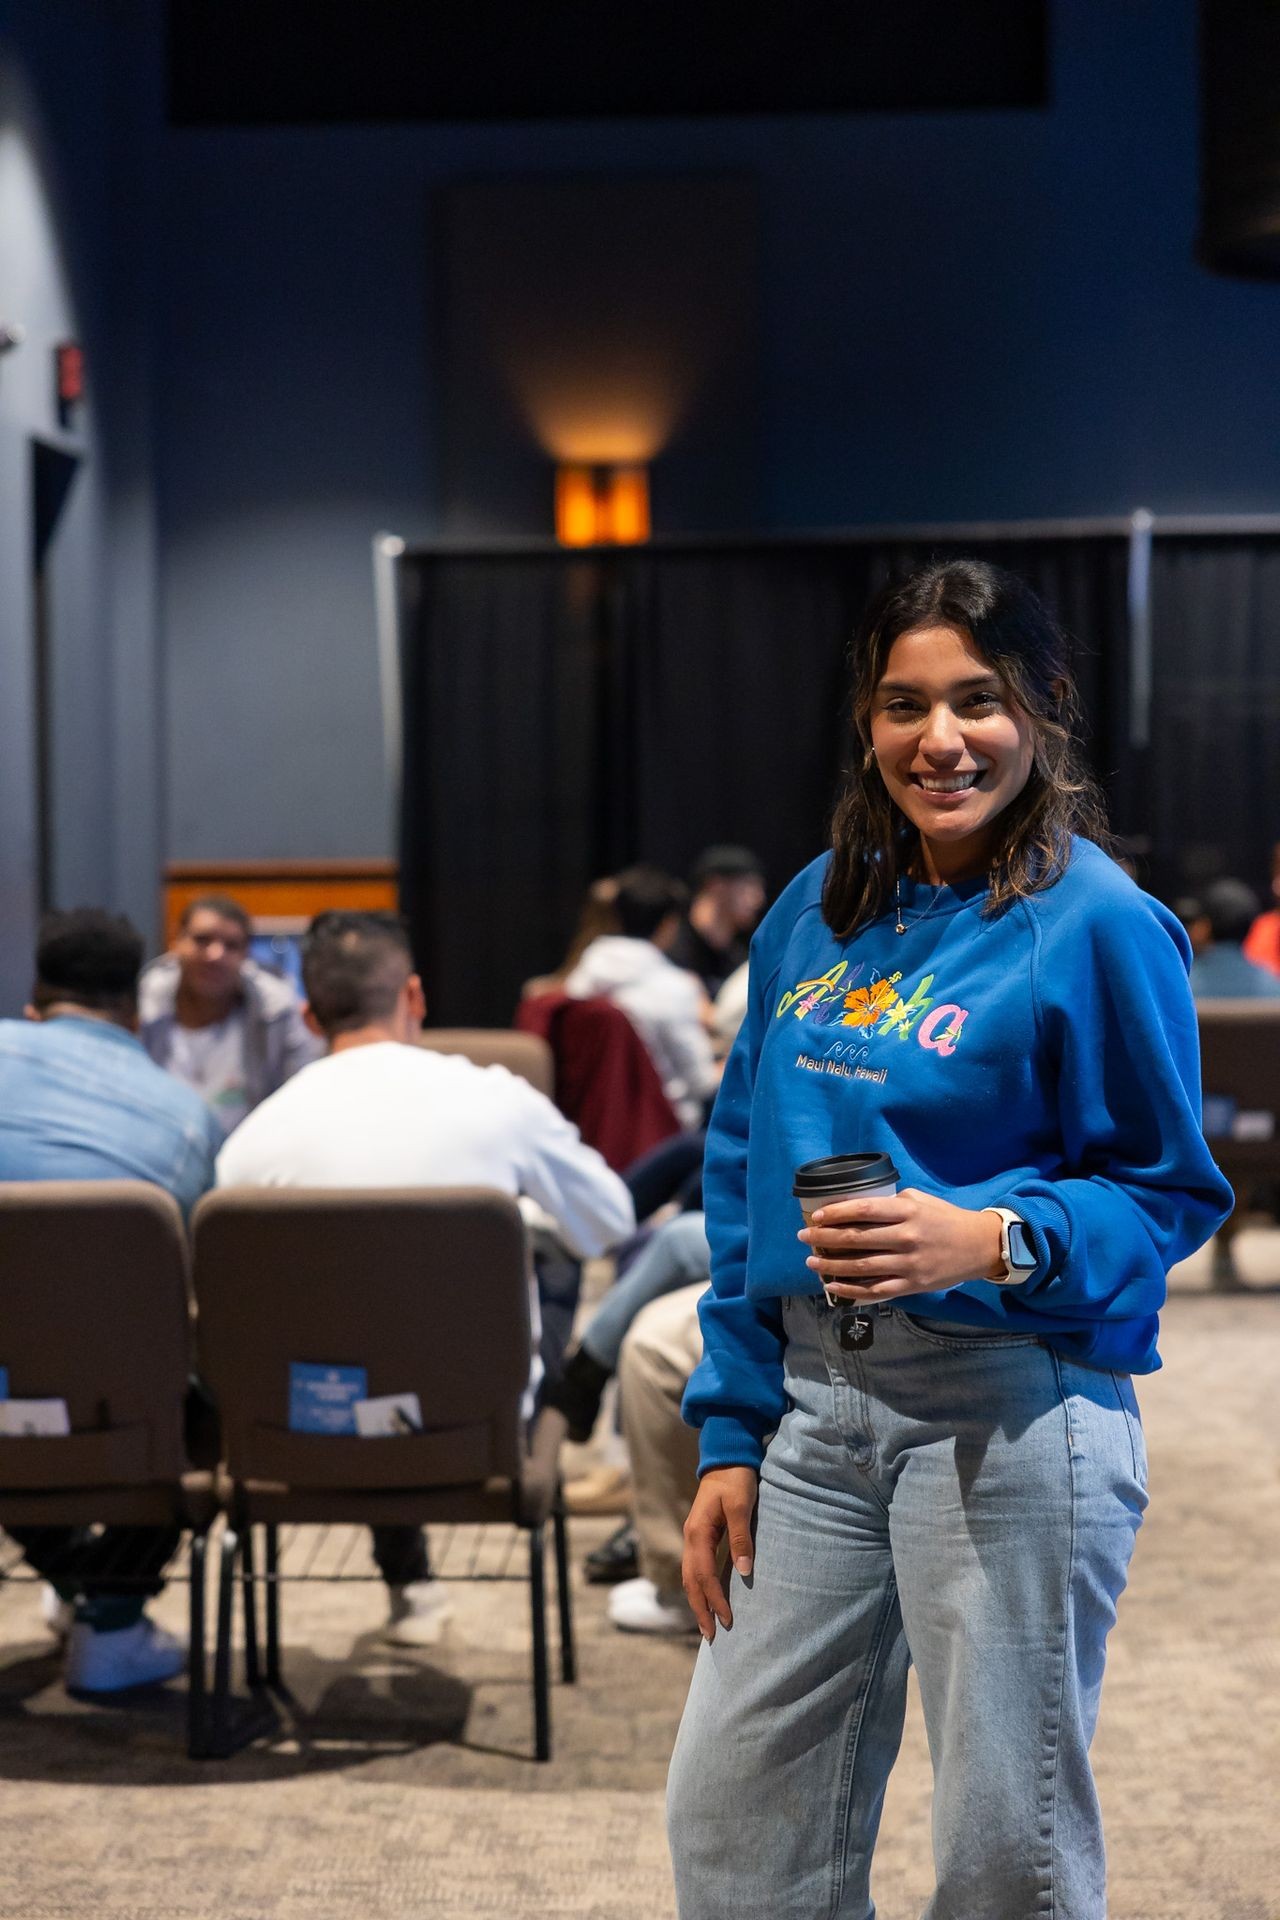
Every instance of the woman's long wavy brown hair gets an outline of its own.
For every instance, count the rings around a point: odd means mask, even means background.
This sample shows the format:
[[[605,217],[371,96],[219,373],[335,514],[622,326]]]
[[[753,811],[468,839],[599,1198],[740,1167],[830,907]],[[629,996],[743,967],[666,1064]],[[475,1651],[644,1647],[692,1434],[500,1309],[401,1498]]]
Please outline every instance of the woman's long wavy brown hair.
[[[919,834],[887,794],[871,746],[870,710],[892,646],[903,633],[930,627],[949,627],[967,636],[982,658],[1003,678],[1013,702],[1031,722],[1035,756],[1025,788],[998,818],[1000,834],[993,856],[986,914],[994,917],[1018,898],[1054,884],[1067,866],[1073,834],[1110,848],[1104,799],[1085,763],[1078,735],[1080,713],[1065,637],[1030,587],[1015,575],[982,561],[964,559],[929,565],[886,587],[870,606],[853,645],[853,719],[857,744],[855,762],[833,816],[833,857],[823,891],[823,917],[841,940],[883,913],[893,898],[897,879],[909,871],[919,852]]]

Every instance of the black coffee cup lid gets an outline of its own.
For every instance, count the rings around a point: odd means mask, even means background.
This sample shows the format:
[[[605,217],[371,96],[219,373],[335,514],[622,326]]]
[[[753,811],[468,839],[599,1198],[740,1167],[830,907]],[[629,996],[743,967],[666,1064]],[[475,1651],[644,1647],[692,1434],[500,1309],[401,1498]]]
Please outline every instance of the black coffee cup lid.
[[[792,1189],[794,1195],[803,1199],[849,1193],[859,1189],[897,1182],[900,1175],[891,1157],[886,1152],[832,1156],[805,1163],[796,1169]]]

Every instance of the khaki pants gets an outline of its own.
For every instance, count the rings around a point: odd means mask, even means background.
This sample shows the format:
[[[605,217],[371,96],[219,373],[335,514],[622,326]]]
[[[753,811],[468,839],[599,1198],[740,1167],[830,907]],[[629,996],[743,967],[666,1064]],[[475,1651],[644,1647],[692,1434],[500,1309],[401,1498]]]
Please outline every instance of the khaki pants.
[[[702,1281],[653,1301],[638,1314],[623,1344],[618,1368],[623,1426],[632,1467],[634,1520],[638,1531],[641,1572],[661,1590],[679,1590],[681,1586],[682,1529],[697,1486],[698,1434],[681,1420],[680,1403],[687,1381],[703,1352],[696,1306],[707,1285]]]

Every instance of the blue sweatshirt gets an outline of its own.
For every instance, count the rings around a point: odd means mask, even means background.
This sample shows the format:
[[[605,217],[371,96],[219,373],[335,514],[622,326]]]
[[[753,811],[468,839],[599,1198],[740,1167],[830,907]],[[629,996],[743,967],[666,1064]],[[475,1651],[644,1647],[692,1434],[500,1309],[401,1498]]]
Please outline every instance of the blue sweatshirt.
[[[908,1186],[972,1209],[1007,1205],[1025,1221],[1038,1263],[1027,1281],[1003,1287],[978,1279],[907,1300],[910,1313],[1014,1333],[1037,1332],[1048,1346],[1097,1369],[1152,1372],[1168,1269],[1206,1241],[1230,1211],[1233,1196],[1201,1136],[1197,1022],[1188,982],[1189,946],[1180,924],[1092,843],[1077,839],[1066,871],[1055,884],[985,918],[986,876],[949,888],[902,882],[903,936],[892,909],[842,943],[822,919],[821,896],[829,855],[809,865],[779,897],[752,941],[749,1012],[726,1066],[709,1131],[703,1180],[712,1283],[699,1308],[705,1353],[684,1395],[685,1419],[702,1429],[701,1467],[759,1464],[784,1411],[782,1297],[821,1292],[796,1233],[803,1222],[790,1188],[797,1164],[836,1153],[889,1151]]]

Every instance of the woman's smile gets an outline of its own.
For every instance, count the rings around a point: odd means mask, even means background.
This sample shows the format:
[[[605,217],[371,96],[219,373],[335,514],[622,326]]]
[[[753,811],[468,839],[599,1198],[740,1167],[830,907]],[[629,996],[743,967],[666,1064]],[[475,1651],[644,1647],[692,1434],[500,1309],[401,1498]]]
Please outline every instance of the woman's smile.
[[[943,798],[954,797],[970,791],[981,779],[985,768],[973,772],[946,776],[914,774],[910,777],[924,792],[932,797]]]

